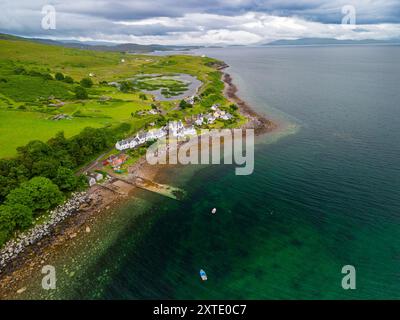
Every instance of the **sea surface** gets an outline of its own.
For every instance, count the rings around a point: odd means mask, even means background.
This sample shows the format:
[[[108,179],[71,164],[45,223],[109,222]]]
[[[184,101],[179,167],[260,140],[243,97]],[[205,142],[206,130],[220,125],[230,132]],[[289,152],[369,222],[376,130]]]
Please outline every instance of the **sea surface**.
[[[68,278],[59,280],[58,298],[141,299],[400,299],[400,46],[295,47],[206,49],[196,52],[223,60],[231,66],[228,70],[239,88],[239,95],[258,111],[270,117],[280,124],[279,131],[258,138],[255,150],[255,170],[251,176],[236,176],[233,165],[221,165],[194,167],[178,167],[169,171],[164,180],[184,188],[189,195],[181,203],[145,193],[139,202],[134,198],[114,214],[109,223],[102,226],[99,248],[73,263],[80,266]],[[342,267],[353,265],[356,271],[356,290],[342,289]],[[204,269],[209,277],[205,283],[200,280],[199,269]],[[72,266],[64,264],[63,269],[67,274]],[[210,214],[215,206],[217,214]]]

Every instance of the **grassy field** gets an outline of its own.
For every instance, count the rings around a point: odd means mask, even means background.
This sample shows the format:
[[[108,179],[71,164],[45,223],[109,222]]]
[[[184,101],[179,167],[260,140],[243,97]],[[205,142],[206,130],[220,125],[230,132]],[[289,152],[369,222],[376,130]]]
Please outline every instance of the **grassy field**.
[[[225,108],[231,103],[222,96],[222,85],[219,74],[209,65],[215,60],[193,56],[151,56],[81,50],[41,44],[22,40],[0,40],[0,157],[13,157],[16,153],[16,148],[36,139],[46,141],[60,131],[64,131],[67,137],[77,134],[85,127],[99,127],[114,126],[121,123],[131,123],[132,133],[157,120],[161,115],[151,115],[147,113],[155,103],[162,112],[165,119],[180,119],[202,112],[209,112],[210,104],[218,102]],[[202,101],[195,104],[193,108],[182,110],[178,108],[179,101],[153,101],[153,97],[149,95],[144,96],[138,87],[133,92],[123,93],[116,87],[109,86],[108,82],[121,81],[146,74],[170,75],[178,73],[196,76],[203,84],[201,91],[207,93]],[[186,85],[178,81],[154,77],[143,80],[143,90],[146,86],[167,87],[169,94],[180,93],[185,90]],[[93,87],[86,89],[89,95],[88,99],[78,100],[73,92],[81,80],[89,77],[93,80]],[[58,72],[73,78],[73,83],[55,80],[54,76]],[[52,120],[56,115],[66,115],[70,119]]]
[[[0,110],[0,153],[2,157],[14,156],[16,152],[16,147],[24,145],[34,139],[46,141],[55,135],[58,131],[63,131],[67,137],[73,136],[84,128],[89,126],[92,127],[102,127],[106,124],[100,119],[88,119],[80,118],[73,121],[66,120],[62,122],[60,121],[51,121],[47,120],[46,115],[35,112],[28,112],[16,111]]]

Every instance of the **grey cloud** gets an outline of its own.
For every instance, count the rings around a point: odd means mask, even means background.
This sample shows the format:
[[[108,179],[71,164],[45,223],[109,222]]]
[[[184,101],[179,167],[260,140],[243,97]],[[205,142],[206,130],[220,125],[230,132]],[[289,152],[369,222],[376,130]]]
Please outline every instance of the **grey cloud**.
[[[222,39],[221,41],[243,43],[253,43],[267,39],[323,36],[334,27],[337,31],[343,15],[341,11],[342,6],[350,4],[355,6],[357,14],[357,22],[363,27],[357,31],[343,35],[337,32],[332,36],[365,36],[366,34],[377,37],[398,36],[395,32],[396,28],[373,28],[377,24],[400,23],[400,0],[309,0],[305,1],[293,0],[133,0],[68,0],[1,0],[0,7],[2,14],[0,18],[0,32],[39,37],[108,39],[110,40],[146,42],[150,41],[171,42],[209,41],[213,43]],[[41,28],[41,9],[44,4],[53,4],[57,11],[57,29],[48,31]],[[286,16],[287,20],[277,19]],[[329,24],[332,28],[324,28]],[[368,29],[365,25],[372,25]]]

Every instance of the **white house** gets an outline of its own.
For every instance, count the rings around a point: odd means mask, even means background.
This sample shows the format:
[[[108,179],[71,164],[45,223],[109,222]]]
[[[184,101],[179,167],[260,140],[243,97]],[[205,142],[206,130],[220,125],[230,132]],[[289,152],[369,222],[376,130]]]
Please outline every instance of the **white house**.
[[[86,177],[89,185],[91,187],[97,183],[95,178],[91,177],[92,176],[88,176]]]
[[[177,121],[169,122],[168,128],[171,135],[174,136],[180,136],[181,134],[181,132],[184,128],[183,124],[181,120]]]
[[[130,140],[121,140],[123,141],[118,141],[115,146],[117,150],[121,150],[119,151],[125,150],[130,148]]]
[[[225,120],[229,120],[233,118],[233,116],[229,113],[225,113],[225,114],[221,116],[221,119]]]
[[[153,136],[154,134],[155,139],[159,139],[167,135],[167,132],[165,127],[157,129],[155,129],[151,130],[153,131]]]
[[[211,124],[215,122],[216,118],[211,114],[210,113],[206,115],[205,118],[207,122],[207,124]]]
[[[215,104],[211,106],[211,110],[213,111],[217,111],[219,106],[218,104]]]
[[[158,114],[157,110],[152,109],[148,111],[148,114],[153,115],[157,115]]]
[[[99,173],[92,173],[87,175],[87,179],[90,187],[94,185],[98,182],[102,180],[104,178],[103,174]]]
[[[146,133],[144,132],[140,132],[142,133],[138,133],[137,136],[139,143],[140,144],[142,144],[146,142]]]
[[[200,114],[196,116],[195,124],[198,126],[199,126],[203,125],[204,119],[204,118],[203,114]]]
[[[136,138],[132,138],[134,139],[130,139],[129,148],[131,149],[135,148],[138,144],[138,142]]]
[[[198,134],[197,133],[194,127],[192,125],[191,127],[185,128],[182,133],[185,136],[190,135],[188,136],[194,135]]]
[[[186,103],[187,102],[192,105],[195,103],[195,98],[196,98],[194,95],[186,99]]]

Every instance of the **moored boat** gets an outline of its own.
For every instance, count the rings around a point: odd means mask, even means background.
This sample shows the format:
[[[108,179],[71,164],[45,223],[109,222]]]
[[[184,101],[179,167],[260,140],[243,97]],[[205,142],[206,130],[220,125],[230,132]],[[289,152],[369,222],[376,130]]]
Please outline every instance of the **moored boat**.
[[[200,271],[200,276],[203,281],[206,281],[207,280],[207,276],[205,271],[202,269]]]

